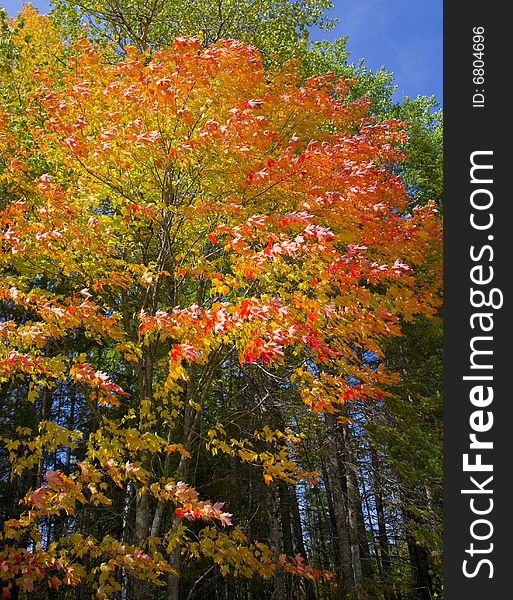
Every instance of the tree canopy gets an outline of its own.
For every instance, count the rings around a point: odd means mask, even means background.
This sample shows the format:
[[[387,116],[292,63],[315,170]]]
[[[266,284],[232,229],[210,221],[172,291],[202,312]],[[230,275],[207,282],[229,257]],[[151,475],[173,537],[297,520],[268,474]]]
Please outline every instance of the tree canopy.
[[[412,201],[401,175],[409,186],[428,187],[415,169],[404,170],[407,123],[372,111],[371,98],[354,93],[358,80],[333,73],[306,75],[300,63],[268,64],[288,43],[284,30],[300,45],[302,29],[321,20],[325,4],[256,2],[239,23],[240,3],[212,3],[187,13],[180,3],[157,2],[144,6],[106,2],[75,5],[102,20],[94,34],[100,41],[76,35],[29,7],[3,26],[0,129],[1,203],[0,370],[5,501],[0,574],[6,598],[23,592],[45,597],[74,589],[84,597],[155,598],[192,598],[210,573],[264,581],[254,597],[328,597],[334,588],[344,598],[364,577],[354,574],[355,550],[344,558],[344,544],[358,545],[357,524],[350,515],[358,504],[358,481],[342,466],[352,461],[347,423],[358,423],[360,406],[378,406],[393,395],[399,374],[387,351],[406,324],[435,318],[439,304],[441,228],[434,201]],[[307,524],[301,501],[332,503],[336,550],[316,553],[305,545]],[[364,428],[377,432],[362,452],[380,461],[380,417],[366,415]],[[240,496],[243,488],[264,498],[269,514],[259,516],[261,527],[252,526],[251,501]],[[263,41],[274,31],[264,53],[246,41]],[[229,597],[251,597],[242,583]],[[392,467],[402,486],[410,483],[396,465]],[[241,38],[224,40],[225,29]],[[328,490],[329,471],[338,478]],[[327,448],[313,449],[322,436]]]

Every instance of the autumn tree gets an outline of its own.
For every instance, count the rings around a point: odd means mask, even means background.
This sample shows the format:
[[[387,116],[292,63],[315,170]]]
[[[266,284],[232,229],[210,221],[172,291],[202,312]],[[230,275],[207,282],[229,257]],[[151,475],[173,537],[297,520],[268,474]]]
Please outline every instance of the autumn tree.
[[[148,2],[141,0],[121,0],[101,2],[94,0],[56,0],[51,3],[53,13],[63,25],[67,34],[73,36],[82,29],[83,23],[87,22],[90,35],[112,45],[114,50],[123,52],[127,44],[133,45],[141,51],[154,51],[163,45],[171,43],[176,36],[187,35],[200,35],[203,45],[208,46],[222,39],[232,38],[255,45],[262,50],[264,61],[269,65],[279,63],[304,51],[310,28],[316,26],[326,30],[334,26],[334,20],[326,16],[326,11],[333,6],[329,0],[253,0],[247,3],[236,0],[181,0],[170,2],[159,0]]]
[[[292,584],[294,578],[330,580],[330,564],[304,562],[304,537],[296,489],[313,490],[322,473],[308,465],[301,448],[306,435],[297,419],[299,405],[308,423],[320,419],[332,432],[344,418],[344,403],[381,398],[397,377],[380,362],[384,340],[400,333],[399,320],[433,313],[438,302],[436,256],[441,232],[432,203],[407,211],[411,201],[393,167],[401,158],[405,135],[402,121],[376,122],[368,98],[347,99],[351,84],[330,74],[303,79],[294,66],[266,73],[258,50],[235,40],[221,40],[206,48],[199,38],[181,37],[150,54],[128,46],[121,60],[82,37],[68,46],[52,21],[27,7],[15,21],[4,24],[0,128],[2,277],[0,333],[3,341],[0,368],[3,407],[26,416],[22,424],[11,416],[2,417],[3,463],[8,469],[1,484],[13,494],[4,510],[0,575],[7,597],[22,590],[45,597],[45,589],[75,587],[85,597],[151,598],[165,585],[167,598],[191,597],[211,570],[238,578],[263,577],[260,598],[314,593],[309,586]],[[249,485],[268,492],[266,544],[244,519],[237,524],[237,473],[247,472]],[[232,490],[219,486],[214,502],[199,493],[197,471],[219,459],[231,475]],[[257,401],[251,410],[258,417],[246,423],[247,395]],[[340,598],[350,587],[343,581]]]
[[[428,318],[422,317],[401,325],[402,335],[389,340],[383,347],[384,363],[401,374],[400,382],[387,388],[390,394],[386,399],[348,406],[348,414],[355,422],[338,425],[342,431],[334,439],[348,440],[340,445],[342,473],[357,475],[360,496],[352,494],[356,504],[346,507],[346,514],[365,512],[365,530],[356,533],[364,556],[370,550],[370,561],[372,573],[362,574],[362,586],[370,578],[373,597],[379,597],[384,589],[385,598],[407,597],[422,600],[441,594],[441,547],[442,439],[440,426],[442,411],[442,338],[441,313]],[[303,58],[302,69],[304,73],[331,71],[338,75],[356,78],[349,99],[366,93],[372,101],[372,110],[379,121],[394,117],[406,122],[407,141],[404,146],[405,160],[390,168],[402,178],[411,199],[406,211],[432,200],[443,214],[443,120],[440,108],[434,97],[403,98],[400,102],[393,100],[393,75],[382,68],[373,73],[366,68],[362,60],[359,65],[349,64],[345,38],[332,42],[311,42]],[[333,514],[337,504],[347,504],[350,497],[346,492],[339,496],[328,488],[335,477],[327,465],[325,472],[327,504]],[[432,265],[441,264],[440,246],[429,260]],[[328,432],[324,442],[327,448],[333,445],[333,434]],[[347,519],[347,529],[355,531]],[[380,592],[373,588],[377,582]],[[349,552],[350,539],[346,535]],[[432,289],[441,289],[436,283]],[[368,357],[374,363],[377,357]],[[334,516],[331,527],[335,530]]]

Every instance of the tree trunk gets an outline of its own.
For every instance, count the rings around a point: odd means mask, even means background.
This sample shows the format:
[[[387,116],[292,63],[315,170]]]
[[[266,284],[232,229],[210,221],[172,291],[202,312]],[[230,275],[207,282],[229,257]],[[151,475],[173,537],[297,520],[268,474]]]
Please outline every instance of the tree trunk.
[[[371,450],[371,457],[373,472],[373,479],[375,499],[376,514],[378,527],[378,542],[380,553],[380,559],[382,571],[383,585],[383,589],[386,600],[397,600],[392,588],[391,575],[391,563],[390,548],[386,528],[386,524],[383,499],[382,490],[378,475],[380,466],[378,457],[375,450]]]
[[[279,480],[278,485],[280,516],[282,536],[282,544],[283,552],[288,555],[293,555],[294,551],[293,545],[292,534],[291,512],[290,497],[288,486],[285,482]]]
[[[181,548],[178,543],[172,551],[170,555],[169,561],[171,565],[176,571],[176,575],[172,574],[168,574],[167,585],[167,600],[178,600],[179,596],[179,591],[181,559]],[[173,514],[171,527],[173,531],[177,531],[180,522],[177,516]]]
[[[356,471],[352,471],[353,485],[356,491],[355,504],[357,527],[357,534],[359,542],[359,552],[361,564],[361,569],[363,578],[368,579],[372,579],[373,575],[372,559],[369,547],[369,540],[364,517],[362,496],[359,490],[356,475]]]
[[[136,499],[136,509],[134,534],[135,540],[135,544],[138,545],[148,537],[150,524],[150,513],[149,498],[147,493],[142,494],[137,490]],[[139,600],[150,600],[151,594],[151,585],[147,582],[133,577],[133,598]]]
[[[183,447],[191,456],[197,435],[197,430],[200,417],[200,412],[190,404],[191,400],[202,406],[210,389],[212,381],[222,353],[222,346],[210,354],[209,362],[201,369],[196,365],[192,364],[190,369],[189,380],[185,397],[183,428]],[[179,600],[179,590],[181,559],[181,548],[178,544],[170,554],[169,563],[177,574],[169,574],[167,585],[167,600]],[[190,459],[182,454],[175,475],[175,480],[187,482],[190,464]],[[158,505],[152,528],[152,532],[158,533],[161,518],[164,510],[163,506]],[[177,531],[180,521],[173,513],[171,529]]]
[[[294,538],[294,543],[297,554],[298,553],[304,558],[305,564],[309,564],[308,557],[304,543],[303,532],[299,507],[295,487],[293,486],[287,486],[290,500],[292,529]],[[312,581],[308,579],[304,579],[305,596],[306,600],[315,600],[316,598],[315,588]]]
[[[356,475],[356,468],[349,443],[349,431],[347,425],[339,425],[338,429],[341,446],[340,454],[343,461],[347,491],[347,510],[348,516],[349,534],[351,542],[351,548],[352,566],[354,575],[355,585],[363,579],[363,573],[360,550],[361,544],[365,538],[361,533],[361,527],[359,521],[359,515],[362,511],[361,504],[361,500]]]
[[[429,564],[428,555],[424,547],[417,543],[412,531],[416,524],[415,519],[407,510],[403,510],[403,514],[405,519],[406,534],[406,538],[409,556],[414,578],[415,585],[414,589],[415,593],[415,600],[433,600],[433,588],[431,576],[429,570]],[[405,507],[407,500],[403,499],[402,503]]]
[[[135,546],[144,545],[150,531],[150,505],[148,493],[140,493],[141,486],[137,484],[136,489],[135,519],[134,530]],[[138,374],[138,388],[140,400],[151,402],[153,398],[153,384],[154,350],[153,345],[149,345],[145,350],[142,357]],[[138,600],[150,600],[151,594],[151,587],[149,583],[136,577],[132,577],[133,584],[132,586],[134,598]],[[147,450],[143,450],[140,454],[140,459],[142,467],[151,471],[150,464],[150,456]],[[148,431],[148,425],[141,420],[140,425],[141,432]]]
[[[352,547],[349,530],[349,519],[347,501],[347,483],[345,475],[345,468],[343,461],[342,445],[335,417],[327,413],[326,420],[330,449],[330,464],[332,477],[333,505],[339,553],[339,600],[343,600],[356,583],[353,565]]]

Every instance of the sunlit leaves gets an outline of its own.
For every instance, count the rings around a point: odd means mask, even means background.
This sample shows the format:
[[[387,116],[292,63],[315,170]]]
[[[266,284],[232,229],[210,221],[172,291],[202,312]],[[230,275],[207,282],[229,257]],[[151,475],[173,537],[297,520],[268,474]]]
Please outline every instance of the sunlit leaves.
[[[351,83],[328,74],[301,80],[293,63],[279,73],[266,74],[258,50],[235,40],[222,40],[206,49],[199,38],[180,37],[151,55],[129,46],[119,61],[88,40],[78,39],[71,49],[42,33],[45,21],[29,10],[26,16],[34,32],[33,48],[42,43],[44,64],[26,60],[30,72],[15,109],[16,84],[10,79],[0,118],[0,151],[6,195],[0,211],[0,267],[4,280],[0,293],[5,316],[0,324],[0,381],[20,384],[20,401],[35,405],[56,392],[87,408],[88,423],[84,435],[46,419],[3,440],[14,477],[37,468],[37,478],[24,498],[24,513],[5,524],[4,540],[30,539],[34,551],[19,556],[21,561],[41,561],[41,570],[29,578],[10,567],[2,577],[29,590],[34,581],[45,579],[50,587],[90,580],[99,599],[117,593],[119,569],[156,584],[173,571],[168,553],[180,546],[184,555],[210,558],[222,574],[273,576],[278,568],[309,578],[330,576],[304,564],[301,558],[277,557],[261,542],[249,543],[241,529],[230,529],[232,518],[222,502],[205,499],[188,483],[186,466],[195,455],[227,456],[257,470],[267,490],[278,482],[315,484],[318,473],[302,466],[296,450],[304,438],[285,423],[237,429],[232,421],[210,423],[206,433],[197,431],[214,381],[224,369],[261,369],[302,402],[305,413],[337,413],[346,401],[384,396],[381,388],[395,381],[395,375],[364,358],[382,356],[383,339],[400,333],[399,323],[419,314],[431,314],[437,306],[439,226],[433,204],[405,214],[409,201],[401,180],[388,169],[402,159],[404,124],[396,120],[378,123],[370,116],[368,99],[346,100]],[[40,543],[43,519],[73,517],[82,510],[110,510],[117,496],[168,514],[168,531],[159,531],[160,522],[140,528],[134,546],[113,538],[63,536],[43,550]],[[67,452],[66,465],[44,467],[49,453]],[[88,555],[88,569],[74,568],[74,561]],[[13,29],[13,42],[26,49]],[[4,561],[13,560],[8,547]]]

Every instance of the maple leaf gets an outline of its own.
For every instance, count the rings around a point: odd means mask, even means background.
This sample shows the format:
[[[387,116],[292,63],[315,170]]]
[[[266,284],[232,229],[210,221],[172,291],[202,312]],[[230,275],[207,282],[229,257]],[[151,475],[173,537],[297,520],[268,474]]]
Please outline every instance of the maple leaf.
[[[88,299],[92,297],[92,296],[89,292],[88,288],[85,288],[81,290],[80,291],[79,293],[85,298]]]
[[[27,592],[33,592],[34,590],[33,579],[31,576],[27,575],[17,581],[22,590],[23,590]]]
[[[232,524],[231,520],[232,514],[223,512],[219,514],[219,519],[220,521],[223,526],[227,526]]]
[[[46,499],[48,492],[48,488],[39,488],[31,493],[29,497],[30,501],[35,508],[40,509],[44,509],[46,505]]]
[[[62,478],[60,473],[61,472],[57,471],[50,470],[46,472],[46,479],[49,486],[53,488],[59,488],[62,484]]]

